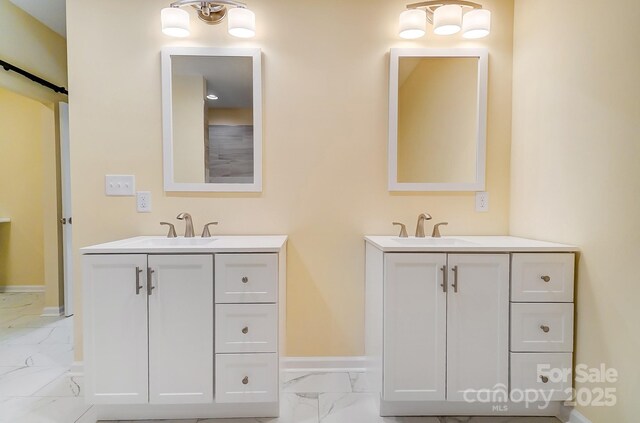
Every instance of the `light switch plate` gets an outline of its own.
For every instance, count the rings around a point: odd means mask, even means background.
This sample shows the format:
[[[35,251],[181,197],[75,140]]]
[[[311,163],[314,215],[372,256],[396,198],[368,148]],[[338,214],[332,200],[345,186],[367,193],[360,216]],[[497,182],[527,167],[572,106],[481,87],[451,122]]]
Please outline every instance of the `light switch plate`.
[[[108,196],[133,196],[135,192],[135,175],[105,175],[105,194]]]
[[[137,212],[151,212],[151,191],[138,191],[136,194],[136,206]]]

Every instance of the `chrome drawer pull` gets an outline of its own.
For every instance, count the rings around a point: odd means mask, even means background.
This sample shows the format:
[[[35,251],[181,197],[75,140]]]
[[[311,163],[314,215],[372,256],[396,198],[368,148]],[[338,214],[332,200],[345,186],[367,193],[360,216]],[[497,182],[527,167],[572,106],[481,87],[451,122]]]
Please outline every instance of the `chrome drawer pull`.
[[[549,380],[547,376],[545,376],[541,375],[540,377],[542,382],[546,384],[546,382],[547,384]]]
[[[542,278],[541,279],[545,282],[550,282],[551,278],[549,276],[545,275],[540,277]]]
[[[247,334],[249,330],[249,328],[245,326],[242,330],[243,335],[244,334]]]
[[[246,277],[242,277],[242,283],[246,283],[244,284],[248,283],[249,280],[248,277],[244,276]]]
[[[242,380],[242,384],[247,385],[249,382],[249,380],[247,376],[245,376]]]
[[[540,328],[544,333],[548,333],[550,329],[549,326],[543,325],[541,325]]]

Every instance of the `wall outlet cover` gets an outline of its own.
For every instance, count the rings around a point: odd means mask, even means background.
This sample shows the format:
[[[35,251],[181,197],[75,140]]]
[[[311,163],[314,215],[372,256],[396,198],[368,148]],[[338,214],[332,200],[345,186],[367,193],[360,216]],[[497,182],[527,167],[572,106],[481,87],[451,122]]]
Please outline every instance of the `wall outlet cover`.
[[[105,194],[108,196],[133,196],[135,192],[135,176],[131,175],[105,175]]]
[[[476,212],[488,212],[489,210],[489,193],[487,192],[476,192],[475,202],[476,204]]]
[[[151,191],[138,191],[136,194],[136,206],[137,212],[151,212]]]

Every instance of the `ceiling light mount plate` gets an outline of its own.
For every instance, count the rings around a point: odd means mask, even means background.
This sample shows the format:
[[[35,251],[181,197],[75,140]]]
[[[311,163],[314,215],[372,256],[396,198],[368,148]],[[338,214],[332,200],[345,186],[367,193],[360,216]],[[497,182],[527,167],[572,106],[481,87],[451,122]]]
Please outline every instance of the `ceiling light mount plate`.
[[[414,9],[425,8],[427,15],[427,19],[430,24],[433,24],[433,17],[435,10],[442,6],[449,5],[457,5],[465,9],[482,9],[482,5],[470,1],[460,0],[435,0],[433,1],[426,1],[409,4],[405,7],[408,9]]]

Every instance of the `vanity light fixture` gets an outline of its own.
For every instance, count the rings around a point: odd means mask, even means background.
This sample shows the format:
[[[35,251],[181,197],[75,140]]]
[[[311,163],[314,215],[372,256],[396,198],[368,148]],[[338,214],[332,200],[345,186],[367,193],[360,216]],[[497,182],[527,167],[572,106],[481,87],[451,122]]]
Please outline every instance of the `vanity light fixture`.
[[[434,25],[434,33],[438,35],[452,35],[462,30],[463,37],[469,39],[476,39],[485,37],[490,34],[491,14],[490,10],[482,9],[482,5],[473,2],[460,0],[434,0],[408,4],[405,11],[400,14],[399,23],[399,36],[406,39],[413,39],[421,37],[426,33],[426,21]]]
[[[228,32],[233,36],[241,38],[252,38],[255,34],[255,15],[250,9],[246,8],[246,4],[232,0],[199,1],[193,0],[179,0],[170,4],[169,7],[162,9],[161,14],[162,32],[167,35],[175,37],[186,37],[190,34],[189,23],[189,14],[180,7],[186,6],[190,6],[196,9],[199,19],[208,24],[219,24],[228,14]],[[231,7],[227,12],[227,6]]]

